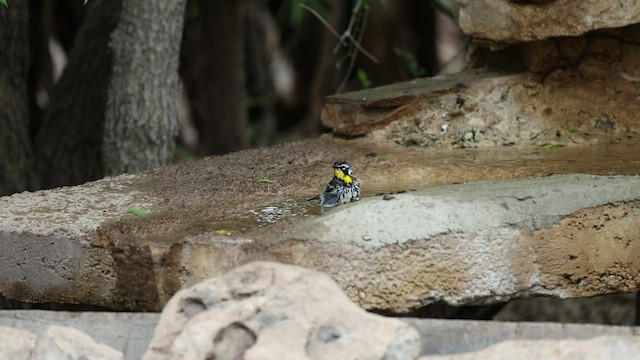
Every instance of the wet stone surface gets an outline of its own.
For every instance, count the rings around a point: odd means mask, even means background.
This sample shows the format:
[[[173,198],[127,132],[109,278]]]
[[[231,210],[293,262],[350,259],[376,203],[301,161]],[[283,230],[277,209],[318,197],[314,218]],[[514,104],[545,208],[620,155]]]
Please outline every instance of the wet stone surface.
[[[570,263],[589,265],[590,247],[606,251],[605,242],[588,243],[592,230],[569,233],[570,226],[560,225],[564,217],[581,225],[594,216],[593,226],[605,226],[604,233],[635,248],[638,240],[629,234],[637,211],[614,191],[602,190],[602,199],[585,212],[562,213],[539,234],[513,224],[497,228],[479,226],[470,232],[458,227],[462,214],[441,219],[444,232],[433,234],[427,231],[406,241],[392,238],[406,232],[393,229],[401,224],[396,217],[371,214],[377,206],[397,206],[425,189],[482,180],[545,179],[554,174],[630,175],[640,172],[639,143],[619,138],[606,138],[587,146],[582,145],[465,149],[426,149],[377,144],[366,138],[346,140],[326,136],[263,150],[252,150],[168,167],[137,175],[127,175],[71,188],[20,194],[0,199],[0,237],[15,240],[0,242],[1,253],[24,254],[25,259],[0,257],[0,261],[10,261],[0,279],[0,293],[15,300],[80,303],[130,310],[159,310],[175,291],[253,260],[272,260],[310,267],[331,274],[354,301],[367,308],[407,311],[419,305],[442,300],[457,304],[496,301],[537,293],[566,297],[635,290],[630,283],[638,261],[631,259],[625,270],[610,267],[604,260],[592,275],[558,267],[573,255],[577,260]],[[317,202],[305,201],[323,190],[332,175],[330,166],[336,159],[346,159],[354,166],[355,174],[363,187],[363,200],[322,212]],[[467,244],[504,244],[502,258],[524,259],[491,269],[476,267],[485,260],[469,253],[466,258],[478,258],[478,265],[433,254],[460,253]],[[357,223],[346,217],[336,226],[341,239],[283,236],[312,223],[318,232],[318,222],[350,213],[356,219],[375,219],[375,224]],[[449,190],[461,205],[449,204],[454,209],[488,214],[480,203],[472,201],[479,191],[459,185],[439,190],[443,197]],[[544,267],[526,257],[554,247],[560,244],[548,274],[530,270]],[[511,284],[498,292],[491,281],[476,282],[483,290],[475,293],[464,287],[475,277]],[[583,281],[587,277],[613,270],[606,287]],[[385,244],[375,233],[365,232],[376,227],[389,229]],[[136,216],[126,209],[135,206],[151,212],[147,217]],[[417,218],[409,224],[417,235],[427,219]],[[495,185],[496,198],[503,196],[504,185],[488,183],[489,190]],[[445,268],[452,278],[434,282]],[[570,202],[576,200],[563,190],[556,194]],[[617,208],[603,208],[606,203],[623,201]],[[567,178],[566,190],[574,189],[571,178]],[[609,231],[615,223],[621,233]],[[501,274],[516,279],[505,282]],[[578,248],[563,247],[573,242]],[[399,207],[396,214],[410,209]],[[58,259],[52,268],[49,259]],[[485,259],[488,265],[498,261]]]

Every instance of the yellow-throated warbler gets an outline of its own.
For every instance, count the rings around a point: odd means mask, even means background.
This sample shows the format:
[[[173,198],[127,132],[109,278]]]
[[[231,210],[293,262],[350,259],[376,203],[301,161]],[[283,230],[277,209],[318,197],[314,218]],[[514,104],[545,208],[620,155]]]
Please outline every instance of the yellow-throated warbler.
[[[358,181],[353,175],[351,166],[345,160],[337,160],[332,166],[334,169],[334,175],[323,193],[309,200],[319,199],[322,207],[331,207],[348,202],[355,201],[360,199],[360,186]]]

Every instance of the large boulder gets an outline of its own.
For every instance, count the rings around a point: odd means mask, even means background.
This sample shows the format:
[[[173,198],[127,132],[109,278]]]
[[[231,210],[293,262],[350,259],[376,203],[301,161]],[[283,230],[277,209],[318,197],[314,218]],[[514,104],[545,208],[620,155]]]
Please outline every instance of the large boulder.
[[[417,359],[420,347],[418,333],[411,327],[400,321],[367,313],[351,302],[334,281],[324,274],[292,266],[275,263],[257,262],[240,267],[223,276],[211,279],[176,294],[164,309],[153,339],[144,359],[150,360],[175,359],[346,359]]]

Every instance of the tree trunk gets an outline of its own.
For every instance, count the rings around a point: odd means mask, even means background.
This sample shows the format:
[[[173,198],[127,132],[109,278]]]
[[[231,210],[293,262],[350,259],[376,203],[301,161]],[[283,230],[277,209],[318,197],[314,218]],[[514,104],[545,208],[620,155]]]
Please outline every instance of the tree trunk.
[[[42,184],[45,188],[67,185],[75,185],[103,177],[104,173],[102,165],[101,148],[108,82],[111,71],[112,55],[108,47],[110,35],[118,24],[122,0],[92,0],[89,4],[87,16],[76,38],[74,47],[69,55],[69,61],[60,79],[55,85],[40,129],[36,138],[36,157],[38,173]]]
[[[202,59],[200,74],[197,80],[198,100],[194,107],[197,112],[195,119],[200,128],[202,141],[208,154],[222,154],[248,148],[245,78],[245,67],[242,1],[234,0],[199,0],[199,6],[202,29],[200,47]]]
[[[178,60],[186,0],[124,0],[119,23],[112,36],[111,46],[113,50],[113,73],[109,83],[103,142],[103,156],[107,174],[116,174],[147,169],[167,164],[172,158],[177,132],[178,101],[179,97],[178,76]]]
[[[29,58],[28,23],[28,1],[16,1],[11,3],[10,9],[0,5],[0,70],[0,195],[5,195],[29,189],[33,186],[32,167],[33,158],[29,131],[29,118],[27,90],[27,82]]]

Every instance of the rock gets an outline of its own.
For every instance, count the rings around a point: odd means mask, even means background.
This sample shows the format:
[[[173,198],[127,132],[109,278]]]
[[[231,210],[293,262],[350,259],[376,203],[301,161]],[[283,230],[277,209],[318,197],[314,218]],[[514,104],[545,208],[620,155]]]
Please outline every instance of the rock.
[[[36,336],[30,332],[0,325],[0,359],[50,360],[82,360],[86,359],[97,360],[120,360],[124,358],[122,353],[108,346],[96,342],[88,335],[76,329],[62,326],[50,325]]]
[[[616,132],[621,134],[640,130],[635,114],[640,112],[640,105],[636,100],[640,95],[640,89],[624,78],[639,78],[635,67],[633,46],[624,47],[623,61],[613,62],[601,56],[581,56],[582,61],[573,68],[557,70],[550,59],[562,55],[562,65],[575,60],[567,47],[549,43],[530,44],[524,63],[533,71],[547,71],[546,77],[530,72],[514,73],[500,73],[495,71],[467,70],[458,73],[330,96],[325,101],[322,116],[322,123],[338,134],[352,136],[365,135],[372,140],[384,143],[392,142],[401,145],[433,148],[454,147],[488,147],[495,148],[496,144],[505,145],[539,145],[559,141],[561,145],[585,142],[584,132],[589,132],[590,136],[605,135],[603,129],[593,128],[593,120],[604,113],[616,118],[621,125]],[[566,131],[572,127],[586,130],[578,132]],[[527,123],[516,121],[520,117],[526,117]],[[565,130],[560,136],[555,135],[558,129]],[[580,47],[579,42],[574,40],[573,45]],[[442,128],[446,124],[447,131],[443,133]],[[585,41],[584,47],[591,43]]]
[[[153,334],[154,329],[159,319],[159,313],[108,312],[72,312],[36,310],[0,310],[0,326],[5,326],[35,334],[46,331],[49,326],[56,325],[71,327],[81,331],[107,345],[123,353],[126,360],[139,360],[146,350]],[[8,358],[0,355],[0,359]]]
[[[553,37],[581,35],[593,30],[600,29],[618,28],[640,22],[640,2],[619,0],[613,1],[589,0],[580,1],[568,0],[558,0],[535,4],[525,4],[500,0],[456,0],[454,8],[454,14],[462,31],[476,40],[502,44],[509,43],[518,43],[545,39]]]
[[[396,195],[392,202],[377,198],[361,200],[357,205],[337,208],[324,216],[310,220],[282,236],[281,243],[272,247],[271,252],[295,253],[300,265],[315,268],[331,275],[345,290],[350,297],[367,309],[380,309],[402,312],[439,301],[454,305],[485,304],[507,301],[514,298],[542,295],[564,298],[593,296],[611,293],[630,293],[639,291],[640,261],[640,243],[637,236],[637,225],[640,221],[640,213],[634,199],[640,199],[640,177],[602,177],[571,175],[505,182],[480,182],[431,189]],[[597,200],[610,192],[615,193],[618,199]],[[349,231],[344,231],[344,224],[350,224]]]
[[[587,340],[575,340],[571,339],[555,340],[511,340],[502,342],[481,350],[466,353],[441,355],[422,356],[419,360],[464,360],[487,359],[491,360],[506,359],[532,360],[539,359],[557,360],[564,359],[598,360],[603,359],[640,359],[640,338],[636,336],[605,336]]]
[[[506,341],[533,341],[544,340],[548,341],[569,340],[590,340],[602,336],[607,336],[621,338],[636,337],[640,328],[629,326],[616,326],[592,324],[555,323],[545,322],[511,322],[433,319],[401,318],[418,331],[422,340],[421,356],[469,353],[473,353]],[[564,311],[569,311],[567,306]]]
[[[605,142],[588,146],[556,146],[552,143],[533,148],[442,150],[392,147],[364,138],[347,141],[326,136],[267,149],[252,150],[131,175],[121,176],[79,186],[0,197],[0,293],[9,299],[37,302],[88,304],[128,311],[159,311],[175,292],[254,260],[265,260],[302,266],[329,274],[363,308],[402,312],[439,301],[461,305],[477,301],[492,302],[539,294],[565,298],[637,291],[637,261],[616,268],[614,258],[626,259],[637,244],[633,222],[638,220],[633,205],[640,197],[628,189],[640,189],[636,176],[604,177],[579,176],[547,177],[551,173],[635,174],[640,172],[639,143],[616,140],[618,135],[608,133]],[[326,186],[332,161],[348,155],[366,192],[363,200],[320,213],[319,205],[304,201]],[[378,234],[365,234],[366,225],[343,233],[353,237],[341,241],[300,231],[346,212],[359,221],[363,218],[377,219],[373,225],[391,234],[382,243]],[[496,220],[487,215],[472,232],[457,232],[463,221],[484,214],[490,197],[494,197],[491,207],[522,206],[521,217],[550,228],[538,228],[532,233],[500,221],[500,232],[490,226]],[[446,208],[425,206],[419,210],[423,217],[402,216],[416,198],[436,200]],[[560,198],[568,207],[550,222],[542,199]],[[433,235],[425,224],[435,213],[457,210],[456,216],[438,217],[441,234]],[[408,240],[392,230],[402,224],[420,235]],[[380,202],[395,207],[394,217],[378,217]],[[153,211],[143,218],[127,212],[129,206]],[[522,256],[517,263],[499,254],[507,248]],[[460,185],[453,184],[487,179],[529,179]],[[374,196],[377,191],[394,192],[393,201]],[[495,89],[495,100],[516,90]],[[609,131],[606,118],[589,120]],[[620,117],[611,117],[615,129],[621,128]],[[256,181],[264,177],[278,181],[271,184]],[[629,116],[635,116],[634,107],[626,106]],[[491,121],[480,116],[475,125]],[[424,189],[399,195],[396,191]],[[582,194],[588,194],[592,202],[585,203]],[[407,223],[396,222],[398,218],[414,220]],[[535,121],[525,114],[526,124]],[[516,113],[511,121],[519,125]],[[603,108],[612,104],[594,104]]]
[[[122,353],[110,347],[103,344],[97,343],[88,335],[76,329],[67,327],[53,325],[48,327],[45,331],[38,334],[35,348],[30,359],[39,360],[82,360],[86,359],[97,360],[119,360],[124,358]]]
[[[166,359],[304,359],[417,359],[420,346],[417,332],[400,321],[366,313],[351,302],[331,279],[325,275],[309,270],[277,263],[257,262],[240,267],[222,276],[211,279],[179,292],[170,300],[164,310],[148,351],[144,356],[145,360]]]
[[[32,350],[35,346],[36,342],[36,336],[28,331],[24,331],[4,326],[0,326],[0,359],[29,359]]]

